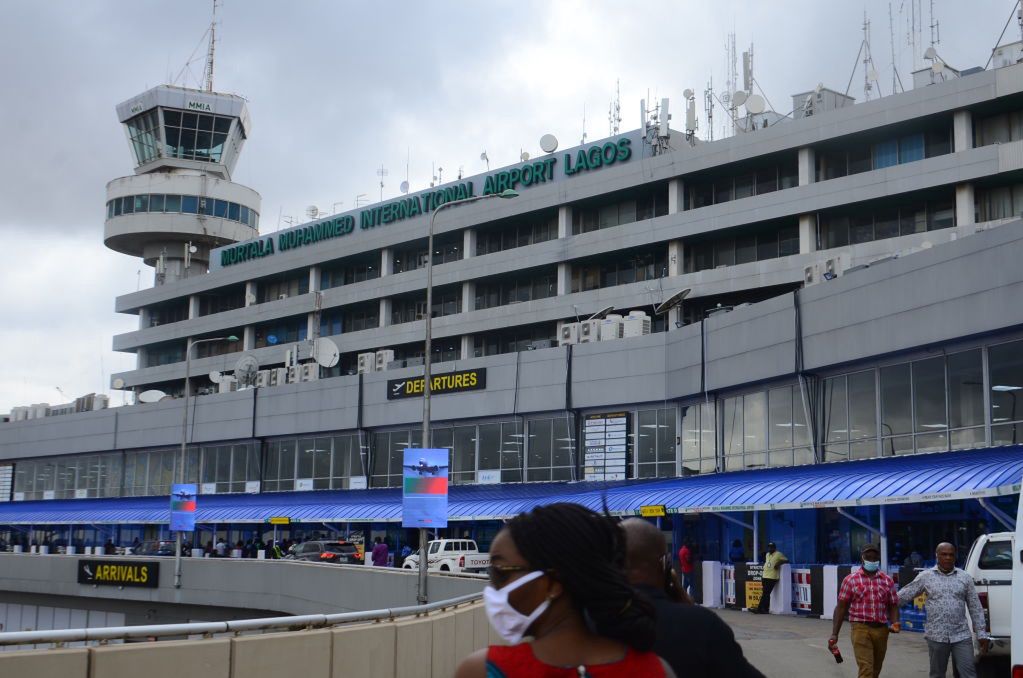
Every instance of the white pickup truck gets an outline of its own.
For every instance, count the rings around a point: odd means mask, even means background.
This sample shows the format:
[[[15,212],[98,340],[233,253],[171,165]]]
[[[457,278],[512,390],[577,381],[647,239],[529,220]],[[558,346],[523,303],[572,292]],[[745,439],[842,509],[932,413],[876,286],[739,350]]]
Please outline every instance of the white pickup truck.
[[[992,638],[989,654],[993,656],[1008,655],[1010,651],[1010,644],[1012,617],[1012,597],[1014,538],[1012,531],[980,535],[972,545],[965,563],[964,570],[973,577],[981,604],[984,609],[989,632]]]
[[[480,573],[485,571],[490,565],[490,559],[489,554],[479,552],[476,542],[470,539],[441,539],[428,542],[428,571],[455,572],[453,573],[468,572]],[[406,557],[402,565],[403,569],[419,569],[419,550]]]

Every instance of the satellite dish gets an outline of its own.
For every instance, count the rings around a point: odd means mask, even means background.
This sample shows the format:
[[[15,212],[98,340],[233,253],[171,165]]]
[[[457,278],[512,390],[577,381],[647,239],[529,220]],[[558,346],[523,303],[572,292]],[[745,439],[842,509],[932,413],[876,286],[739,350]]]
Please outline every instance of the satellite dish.
[[[741,90],[734,92],[731,98],[731,102],[734,107],[738,107],[746,102],[748,97],[747,93]]]
[[[112,385],[114,389],[119,390],[124,388],[125,382],[123,378],[118,377],[113,380]]]
[[[198,247],[194,245],[189,245],[189,253],[194,254],[198,252]]]
[[[944,65],[939,61],[935,60],[931,65],[931,69],[934,74],[941,74],[944,69]]]
[[[271,334],[267,336],[267,343],[271,345],[275,345],[278,343],[278,339],[276,335],[272,334]]]
[[[541,149],[547,153],[552,153],[558,148],[558,139],[552,134],[544,134],[539,141]]]
[[[340,352],[336,343],[330,339],[325,337],[316,339],[314,343],[314,352],[315,360],[320,366],[328,368],[332,367],[338,364],[340,356]]]
[[[251,384],[259,368],[259,364],[256,358],[250,355],[244,355],[238,361],[235,366],[234,375],[239,382],[239,386]]]
[[[590,316],[587,320],[597,320],[602,319],[607,316],[607,314],[614,310],[614,306],[609,306],[604,308]]]
[[[751,114],[759,114],[764,112],[765,108],[765,100],[759,95],[754,94],[745,99],[746,111]]]
[[[528,152],[524,151],[520,154],[520,159],[522,162],[526,162],[530,159],[530,155]]]
[[[138,401],[144,403],[154,403],[159,401],[168,395],[160,390],[148,390],[140,393],[137,397]]]
[[[692,89],[685,89],[683,93],[684,98],[688,99],[693,97],[694,93]]]
[[[677,292],[655,307],[654,311],[656,315],[660,315],[670,310],[681,303],[691,292],[691,288],[686,288],[678,292]]]
[[[408,193],[409,189],[409,182],[407,181],[402,181],[399,188],[402,193]]]
[[[306,208],[306,214],[309,219],[315,219],[319,216],[319,211],[318,207],[314,205],[311,205]]]
[[[214,370],[209,373],[209,377],[212,382],[219,384],[223,377],[222,372]]]
[[[924,54],[924,58],[930,60],[937,58],[937,53],[934,47],[931,46],[926,49]]]
[[[485,151],[480,154],[480,160],[486,162],[490,161],[489,160],[487,153]]]

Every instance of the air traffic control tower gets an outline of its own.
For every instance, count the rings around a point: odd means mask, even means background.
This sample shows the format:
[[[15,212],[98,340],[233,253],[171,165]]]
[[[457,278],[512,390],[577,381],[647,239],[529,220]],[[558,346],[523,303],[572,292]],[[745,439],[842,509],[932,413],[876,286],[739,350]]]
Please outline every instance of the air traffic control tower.
[[[135,161],[134,174],[108,182],[104,239],[107,247],[122,253],[139,257],[155,269],[155,285],[207,272],[210,249],[257,236],[260,196],[254,190],[231,181],[231,175],[251,127],[246,101],[238,96],[172,86],[158,86],[120,104],[116,108]]]

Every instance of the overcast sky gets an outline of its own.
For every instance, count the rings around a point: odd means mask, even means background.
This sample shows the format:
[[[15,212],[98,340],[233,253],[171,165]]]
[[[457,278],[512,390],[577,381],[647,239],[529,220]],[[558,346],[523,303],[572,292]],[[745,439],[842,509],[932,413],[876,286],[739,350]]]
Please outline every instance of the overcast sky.
[[[695,89],[704,137],[702,93],[711,77],[718,93],[725,92],[727,34],[734,30],[740,53],[755,43],[755,78],[779,113],[789,113],[792,93],[824,85],[844,92],[861,43],[864,8],[871,22],[871,44],[881,92],[890,95],[892,78],[889,6],[894,20],[895,62],[908,89],[913,55],[907,38],[913,0],[850,3],[820,0],[644,2],[517,0],[513,2],[284,2],[224,0],[218,12],[215,89],[246,97],[254,125],[232,179],[262,194],[262,232],[275,231],[281,214],[300,223],[309,204],[328,211],[351,209],[360,193],[375,202],[381,196],[376,169],[386,167],[384,199],[395,197],[406,172],[413,191],[426,187],[435,171],[446,180],[487,170],[479,155],[486,149],[493,168],[515,163],[523,149],[536,156],[541,135],[553,132],[565,147],[609,135],[608,108],[620,80],[622,131],[639,127],[639,99],[670,97],[677,127],[683,118],[682,90]],[[152,268],[102,246],[106,182],[132,172],[131,156],[113,107],[159,83],[197,86],[203,70],[201,38],[210,20],[210,0],[92,2],[0,0],[0,93],[0,319],[0,412],[35,402],[61,403],[90,392],[108,392],[109,374],[134,368],[135,356],[110,351],[112,335],[137,329],[137,318],[113,313],[114,297],[152,284]],[[953,67],[983,66],[1012,10],[1014,0],[934,0],[936,19],[940,21],[939,55]],[[920,54],[930,42],[929,0],[915,1],[923,9]],[[863,67],[855,75],[849,94],[863,100]],[[1002,42],[1020,39],[1012,21]]]

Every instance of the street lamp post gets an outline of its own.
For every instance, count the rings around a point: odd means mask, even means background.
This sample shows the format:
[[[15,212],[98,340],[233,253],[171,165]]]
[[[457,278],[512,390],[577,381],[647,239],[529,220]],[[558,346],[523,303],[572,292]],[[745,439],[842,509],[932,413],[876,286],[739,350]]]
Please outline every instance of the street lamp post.
[[[185,483],[185,469],[188,422],[190,364],[192,348],[198,344],[224,341],[237,342],[238,336],[231,335],[226,337],[218,337],[196,340],[189,339],[186,344],[186,357],[184,389],[184,407],[182,425],[182,431],[179,466],[177,474],[177,483]],[[181,588],[181,566],[182,536],[181,531],[176,531],[174,587]]]
[[[432,338],[432,270],[434,230],[435,221],[438,213],[445,209],[486,199],[496,198],[509,199],[519,195],[515,190],[507,189],[499,193],[476,196],[443,203],[433,210],[429,223],[427,250],[426,271],[427,280],[426,289],[425,337],[424,352],[424,380],[423,401],[422,448],[428,448],[430,444],[430,417]],[[419,528],[420,555],[419,560],[419,580],[417,601],[421,604],[427,604],[427,556],[426,528]]]

